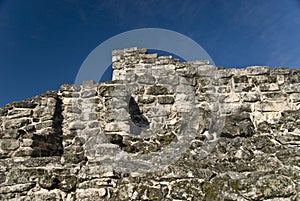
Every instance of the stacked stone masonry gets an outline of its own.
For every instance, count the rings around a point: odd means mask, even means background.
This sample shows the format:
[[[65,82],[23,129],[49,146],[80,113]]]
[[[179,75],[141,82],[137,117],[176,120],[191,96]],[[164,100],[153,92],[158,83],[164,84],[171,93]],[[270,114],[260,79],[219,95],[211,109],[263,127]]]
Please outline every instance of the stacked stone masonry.
[[[63,200],[67,201],[80,200],[180,200],[234,200],[245,201],[260,200],[277,201],[300,200],[300,69],[272,68],[264,66],[253,66],[239,69],[215,67],[204,61],[181,62],[169,56],[157,56],[157,54],[148,54],[146,49],[129,48],[122,50],[114,50],[112,56],[113,80],[105,83],[96,83],[92,81],[86,81],[80,86],[65,84],[57,91],[53,91],[19,102],[11,103],[0,109],[0,200]],[[167,148],[179,135],[178,125],[181,119],[192,111],[198,112],[197,136],[191,140],[185,153],[177,153],[180,157],[161,169],[146,172],[132,171],[123,171],[114,164],[110,165],[101,161],[114,157],[121,151],[131,154],[140,155],[158,152]],[[209,154],[201,158],[196,153],[200,153],[208,132],[215,122],[211,120],[217,112],[223,120],[218,141]]]

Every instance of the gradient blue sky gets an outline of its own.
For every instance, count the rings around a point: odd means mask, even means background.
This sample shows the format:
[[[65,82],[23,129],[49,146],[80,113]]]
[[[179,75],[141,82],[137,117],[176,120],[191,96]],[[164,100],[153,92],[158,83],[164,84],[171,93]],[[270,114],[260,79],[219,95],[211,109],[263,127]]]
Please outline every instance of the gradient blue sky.
[[[83,0],[0,0],[0,54],[1,68],[0,91],[1,95],[0,102],[0,107],[10,102],[20,100],[34,96],[49,90],[57,90],[62,83],[74,83],[76,75],[83,61],[92,50],[104,41],[117,34],[137,28],[163,28],[179,32],[191,38],[200,44],[209,54],[218,66],[231,67],[245,67],[251,65],[267,65],[271,67],[281,67],[300,68],[300,0],[252,0],[248,1],[236,0],[148,0],[111,0],[107,1]]]

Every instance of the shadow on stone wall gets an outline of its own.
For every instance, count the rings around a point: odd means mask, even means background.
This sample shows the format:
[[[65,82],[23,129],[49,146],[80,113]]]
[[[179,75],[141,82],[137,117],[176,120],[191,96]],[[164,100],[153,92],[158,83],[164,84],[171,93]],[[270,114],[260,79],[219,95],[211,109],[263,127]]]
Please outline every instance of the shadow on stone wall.
[[[61,109],[62,102],[55,92],[48,92],[43,95],[19,102],[12,103],[1,109],[2,116],[1,119],[0,138],[0,158],[19,157],[23,157],[27,156],[36,157],[61,156],[63,154],[62,137],[62,124],[63,118],[61,114],[62,108]]]

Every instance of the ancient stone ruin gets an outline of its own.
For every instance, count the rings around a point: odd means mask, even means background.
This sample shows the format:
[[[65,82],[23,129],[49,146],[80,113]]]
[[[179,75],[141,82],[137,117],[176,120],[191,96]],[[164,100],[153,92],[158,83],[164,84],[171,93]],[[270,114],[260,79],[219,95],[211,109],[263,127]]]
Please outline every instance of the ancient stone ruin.
[[[277,201],[300,200],[300,69],[274,68],[255,66],[239,69],[226,69],[210,65],[208,61],[181,62],[169,56],[157,56],[157,54],[148,54],[145,49],[130,48],[113,51],[113,80],[105,83],[86,81],[80,86],[65,84],[57,91],[53,91],[19,102],[11,103],[0,109],[0,200],[37,200],[63,200],[67,201],[84,200],[189,200],[193,201],[204,200],[234,200],[245,201],[260,200]]]

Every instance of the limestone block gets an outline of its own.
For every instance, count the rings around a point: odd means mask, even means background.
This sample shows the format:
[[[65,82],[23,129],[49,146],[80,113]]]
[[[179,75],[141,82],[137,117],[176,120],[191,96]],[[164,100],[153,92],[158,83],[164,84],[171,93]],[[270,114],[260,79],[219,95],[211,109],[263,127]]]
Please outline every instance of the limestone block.
[[[254,93],[256,92],[252,93],[250,92],[248,93],[241,93],[242,100],[245,102],[253,102],[260,101],[261,98],[259,93]]]
[[[285,83],[285,79],[284,75],[277,75],[277,81],[279,85],[283,85]]]
[[[238,94],[232,93],[228,95],[227,95],[225,99],[225,102],[228,103],[239,102],[240,100],[240,96]]]
[[[270,72],[270,68],[266,66],[250,66],[246,68],[246,72],[250,75],[256,75],[269,74]]]
[[[117,86],[111,85],[99,85],[98,90],[98,94],[101,96],[110,96],[110,95],[112,92],[116,87]]]
[[[195,86],[196,84],[196,79],[195,78],[191,78],[179,77],[179,83],[183,85],[188,85]]]
[[[0,148],[3,150],[17,150],[15,149],[19,148],[20,145],[19,140],[13,139],[0,139]]]
[[[153,53],[155,54],[146,54],[142,55],[142,58],[149,59],[153,59],[157,58],[158,54],[157,56],[157,53]]]
[[[128,108],[129,102],[126,97],[114,97],[110,99],[105,101],[106,107],[107,108],[113,109]]]
[[[47,128],[52,128],[53,126],[53,121],[52,120],[48,120],[48,121],[41,122],[35,125],[36,130],[39,130]]]
[[[153,66],[152,69],[152,75],[158,78],[161,76],[170,76],[175,74],[175,66],[173,65],[166,65],[162,66]]]
[[[33,143],[33,140],[31,139],[22,139],[22,146],[25,147],[31,147]]]
[[[135,68],[134,72],[137,76],[146,75],[152,75],[152,67],[153,69],[152,65],[149,69],[149,67],[146,66],[148,65],[138,65],[136,69]]]
[[[235,84],[234,91],[237,92],[254,92],[255,90],[255,86],[251,84],[243,83],[237,83],[239,84]]]
[[[215,76],[217,72],[217,68],[213,65],[202,65],[198,66],[195,70],[196,70],[196,75],[198,76],[209,77],[213,77]]]
[[[83,130],[86,126],[87,125],[83,124],[83,122],[71,122],[69,126],[69,129],[72,130]]]
[[[295,188],[292,180],[285,176],[281,175],[276,175],[275,174],[271,175],[255,176],[258,177],[254,180],[253,176],[250,178],[241,180],[239,183],[240,188],[245,190],[244,196],[248,199],[258,200],[261,197],[269,197],[267,198],[276,197],[274,198],[281,197],[287,197],[292,195],[295,194]]]
[[[266,93],[262,93],[262,100],[271,101],[283,101],[287,100],[287,95],[285,93],[279,92],[264,92]]]
[[[156,83],[156,78],[150,75],[146,74],[142,75],[141,75],[137,77],[137,83],[143,84],[147,84],[152,85]]]
[[[255,123],[255,125],[259,125],[258,124],[265,121],[266,122],[273,124],[277,122],[281,117],[281,112],[255,112],[257,113],[253,113],[253,120]]]
[[[290,99],[294,102],[300,102],[300,93],[294,93],[290,94]]]
[[[261,103],[257,103],[255,107],[257,111],[268,112],[278,112],[286,110],[290,110],[295,109],[295,105],[287,103],[288,102],[263,102]]]
[[[190,112],[195,108],[195,104],[193,104],[189,102],[184,103],[178,102],[176,101],[174,104],[174,108],[175,108],[177,112]]]
[[[79,92],[81,90],[81,86],[69,84],[64,84],[60,86],[60,92],[66,91],[69,92]]]
[[[32,115],[32,110],[22,109],[12,109],[14,110],[10,110],[8,113],[8,118],[13,119],[13,118],[17,118],[28,117]]]
[[[160,76],[158,80],[158,83],[161,84],[165,84],[172,85],[174,86],[179,84],[179,77],[177,76]]]
[[[53,116],[55,112],[55,107],[47,107],[40,106],[36,107],[33,111],[33,117],[42,117],[48,115],[49,115]]]
[[[130,117],[130,115],[128,111],[127,112],[127,107],[123,107],[125,108],[116,109],[111,111],[111,115],[114,120],[119,121],[124,121],[129,119]]]
[[[222,87],[218,87],[217,90],[218,93],[230,93],[231,91],[231,87],[227,86],[220,86]]]
[[[154,96],[150,96],[144,95],[142,96],[138,96],[137,102],[143,104],[149,104],[153,103],[156,99]]]
[[[95,128],[99,127],[99,122],[98,121],[95,121],[88,123],[88,127],[91,128]]]
[[[283,91],[287,93],[300,93],[300,83],[295,83],[297,84],[290,84],[286,85],[283,87]]]
[[[33,154],[34,150],[33,148],[29,147],[22,147],[18,149],[13,155],[15,157],[22,157],[31,156]]]
[[[193,94],[194,90],[195,90],[192,86],[186,85],[179,85],[177,86],[176,87],[176,93],[180,93],[191,94],[189,95]],[[165,94],[160,94],[163,95]]]
[[[189,62],[192,64],[199,65],[199,66],[202,65],[209,65],[210,61],[209,63],[209,60],[194,60]]]
[[[270,75],[288,75],[290,72],[291,71],[287,68],[271,68],[270,71]]]
[[[15,102],[11,104],[13,107],[18,108],[35,108],[37,105],[38,104],[29,100],[27,101]]]
[[[82,98],[88,98],[96,96],[97,94],[96,90],[86,90],[82,92],[81,95]]]
[[[19,192],[25,192],[29,190],[35,186],[35,182],[30,182],[28,183],[12,185],[2,186],[0,188],[0,194],[14,193]]]
[[[102,144],[95,145],[95,152],[96,150],[95,156],[106,157],[106,156],[111,157],[109,156],[115,155],[120,152],[120,149],[118,145],[109,143],[105,144],[104,143]]]
[[[108,123],[105,125],[105,129],[104,130],[108,132],[113,132],[124,131],[128,131],[130,127],[128,126],[130,125],[125,122],[110,122],[112,123]]]
[[[154,107],[151,107],[147,113],[147,114],[150,118],[155,117],[163,116],[167,116],[169,115],[171,110],[171,106],[169,105],[158,105]]]
[[[234,75],[237,74],[238,70],[233,68],[227,68],[229,69],[224,69],[218,70],[218,74],[221,75],[218,77],[223,78],[230,78]]]
[[[249,83],[248,78],[246,75],[240,75],[238,76],[233,76],[233,79],[235,83]]]
[[[186,77],[190,77],[190,78],[195,76],[197,72],[197,71],[196,67],[188,66],[187,66],[184,68],[176,69],[176,73],[177,73],[181,76]]]
[[[76,192],[76,198],[82,200],[101,200],[105,196],[107,192],[105,188],[90,188],[88,189],[77,189]]]
[[[10,128],[14,129],[16,128],[20,128],[27,125],[31,123],[31,120],[27,118],[17,118],[19,119],[14,119],[8,120],[5,122],[4,123],[4,128],[6,129],[10,129]]]
[[[155,86],[149,86],[151,87],[147,88],[146,94],[149,95],[164,95],[168,94],[168,88],[167,88],[163,86],[157,85],[153,85]]]
[[[72,107],[68,106],[66,107],[65,110],[67,113],[71,113],[80,114],[82,113],[82,111],[79,107],[74,105],[75,106],[70,106]]]
[[[259,87],[261,91],[278,91],[279,89],[279,88],[278,84],[272,83],[261,83]]]
[[[174,97],[170,96],[159,96],[158,99],[158,103],[163,104],[173,104],[174,102]]]
[[[82,86],[83,89],[89,89],[94,88],[98,85],[97,84],[94,80],[85,80],[87,81],[83,81]]]

